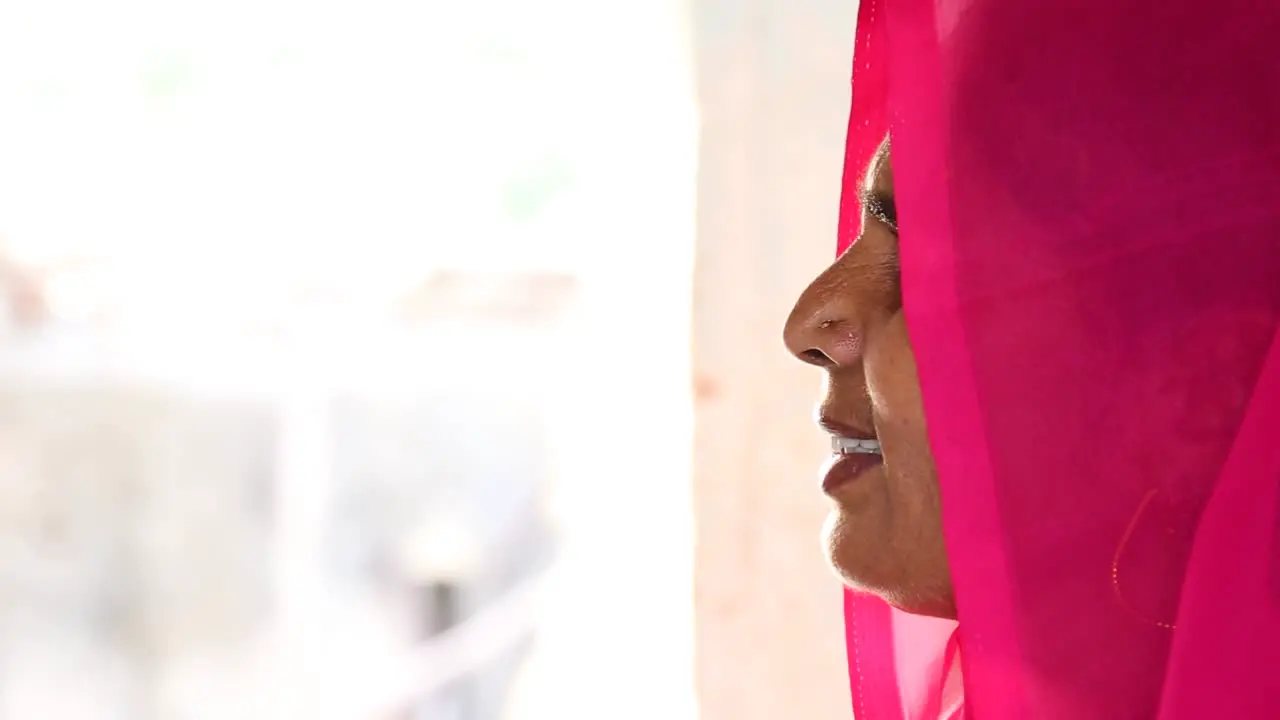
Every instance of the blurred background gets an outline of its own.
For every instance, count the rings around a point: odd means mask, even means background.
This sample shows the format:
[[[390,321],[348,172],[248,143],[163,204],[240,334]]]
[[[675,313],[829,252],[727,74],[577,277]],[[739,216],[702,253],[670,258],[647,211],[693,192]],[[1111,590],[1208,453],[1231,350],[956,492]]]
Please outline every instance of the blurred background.
[[[321,0],[7,0],[0,4],[0,720],[472,720],[847,717],[837,591],[816,551],[822,507],[811,478],[824,452],[806,417],[817,379],[783,359],[777,335],[791,298],[825,263],[833,241],[855,3],[703,0],[484,0],[468,3]]]

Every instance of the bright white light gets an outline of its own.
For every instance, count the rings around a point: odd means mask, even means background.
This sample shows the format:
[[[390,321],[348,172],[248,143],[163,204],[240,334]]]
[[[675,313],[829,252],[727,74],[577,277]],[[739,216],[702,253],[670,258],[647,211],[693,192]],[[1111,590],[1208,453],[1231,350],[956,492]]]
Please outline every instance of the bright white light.
[[[469,323],[440,324],[426,353],[393,318],[396,299],[439,268],[564,271],[582,281],[582,301],[557,340],[562,356],[544,363],[546,389],[561,392],[550,428],[559,472],[553,500],[563,535],[563,553],[546,590],[538,649],[511,707],[512,720],[549,717],[692,718],[688,353],[696,117],[675,2],[566,0],[481,2],[206,0],[8,0],[0,3],[0,249],[47,268],[89,258],[88,267],[54,276],[50,294],[56,312],[68,320],[111,314],[114,347],[134,372],[202,388],[250,385],[275,392],[283,380],[315,382],[291,404],[297,436],[286,469],[297,522],[280,530],[288,560],[315,555],[319,491],[308,484],[331,469],[312,465],[327,428],[319,421],[322,390],[344,384],[392,397],[467,372],[496,372],[528,353],[467,357]],[[301,628],[287,628],[282,670],[245,663],[243,693],[265,678],[293,678],[298,686],[269,682],[271,692],[305,694],[312,705],[325,705],[325,683],[303,684],[313,660],[338,676],[367,668],[323,603],[310,596],[315,567],[290,566],[277,578]],[[466,565],[470,551],[432,554],[461,540],[445,537],[409,553],[411,562]],[[619,437],[640,439],[646,452],[619,463],[615,447]],[[620,487],[630,488],[631,513],[608,509]]]

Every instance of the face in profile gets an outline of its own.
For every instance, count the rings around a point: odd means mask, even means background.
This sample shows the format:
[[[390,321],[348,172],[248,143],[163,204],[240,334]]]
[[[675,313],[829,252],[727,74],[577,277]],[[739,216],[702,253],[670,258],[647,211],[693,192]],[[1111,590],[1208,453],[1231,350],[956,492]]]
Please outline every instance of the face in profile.
[[[902,311],[897,228],[890,147],[887,139],[869,165],[862,187],[862,232],[854,244],[808,286],[794,305],[783,334],[788,348],[797,358],[824,371],[826,392],[819,409],[819,424],[832,438],[832,457],[823,472],[822,488],[834,504],[825,526],[825,540],[832,565],[849,586],[878,595],[899,609],[918,614],[955,617],[954,601],[944,546],[936,472],[929,446],[916,367]]]

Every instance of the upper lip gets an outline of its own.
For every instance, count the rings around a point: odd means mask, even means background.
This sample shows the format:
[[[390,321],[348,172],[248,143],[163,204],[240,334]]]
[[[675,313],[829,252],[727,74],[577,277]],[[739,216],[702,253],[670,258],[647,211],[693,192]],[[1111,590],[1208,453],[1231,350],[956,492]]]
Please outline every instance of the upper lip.
[[[827,432],[832,435],[850,439],[865,440],[874,440],[878,438],[875,433],[834,419],[826,415],[820,414],[817,421],[819,426]]]

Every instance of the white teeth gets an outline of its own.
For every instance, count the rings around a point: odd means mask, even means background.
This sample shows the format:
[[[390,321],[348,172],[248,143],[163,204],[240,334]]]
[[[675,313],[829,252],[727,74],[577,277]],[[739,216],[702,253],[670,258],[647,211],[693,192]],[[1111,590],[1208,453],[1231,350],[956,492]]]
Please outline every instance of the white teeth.
[[[855,439],[836,436],[832,436],[832,451],[836,454],[852,454],[856,453],[865,454],[881,454],[880,442],[875,440]]]

